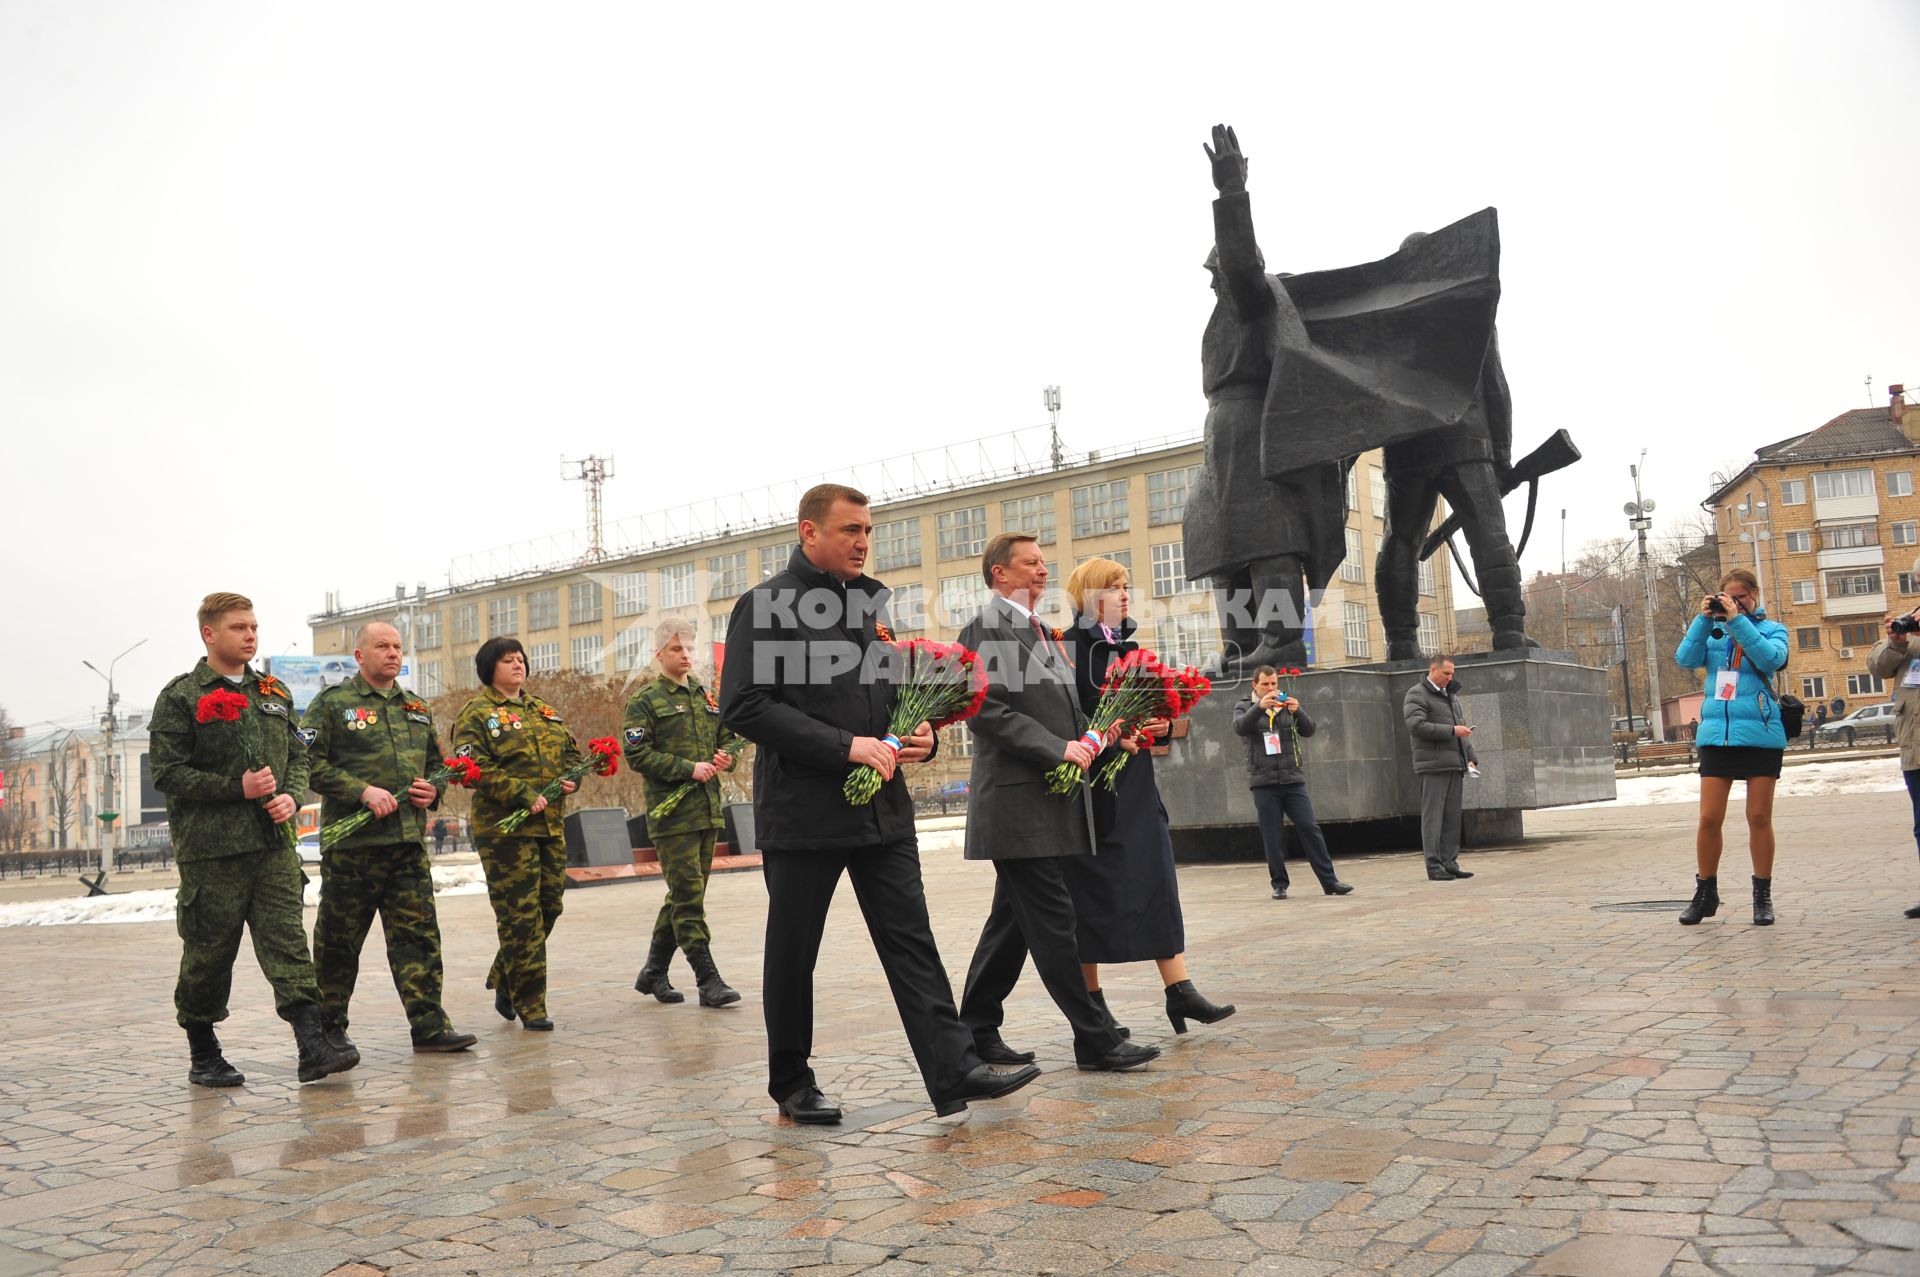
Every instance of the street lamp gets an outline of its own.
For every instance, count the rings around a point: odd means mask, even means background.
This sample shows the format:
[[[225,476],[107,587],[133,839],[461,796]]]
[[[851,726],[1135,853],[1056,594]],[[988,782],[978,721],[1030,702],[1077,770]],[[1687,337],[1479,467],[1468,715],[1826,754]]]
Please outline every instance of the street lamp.
[[[113,819],[118,815],[118,798],[116,794],[117,769],[114,748],[114,737],[117,726],[116,708],[118,699],[113,678],[113,671],[119,660],[146,642],[143,638],[113,658],[104,673],[83,657],[82,663],[108,683],[107,710],[102,724],[105,741],[105,757],[103,771],[103,801],[98,810],[102,825],[102,836],[100,869],[103,876],[112,870]]]
[[[1754,566],[1760,595],[1763,600],[1767,597],[1765,576],[1761,555],[1761,544],[1772,539],[1767,501],[1750,498],[1736,506],[1737,516],[1745,529],[1738,539],[1753,546]]]
[[[1635,499],[1623,507],[1636,534],[1643,589],[1643,615],[1649,701],[1646,720],[1656,742],[1665,742],[1666,734],[1658,685],[1658,659],[1654,626],[1655,622],[1654,589],[1647,539],[1652,523],[1651,515],[1655,508],[1654,500],[1641,495],[1641,482],[1646,450],[1641,449],[1641,463],[1629,466],[1635,489]]]

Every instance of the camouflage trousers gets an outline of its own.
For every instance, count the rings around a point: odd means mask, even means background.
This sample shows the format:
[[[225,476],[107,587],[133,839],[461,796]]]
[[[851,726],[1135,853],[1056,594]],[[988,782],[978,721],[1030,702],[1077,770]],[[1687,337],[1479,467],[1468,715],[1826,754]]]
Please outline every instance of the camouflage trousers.
[[[499,947],[486,981],[488,989],[503,988],[522,1020],[547,1016],[545,1001],[547,982],[546,940],[562,911],[567,855],[561,838],[484,835],[475,838],[495,918]]]
[[[709,944],[711,935],[704,911],[704,895],[710,874],[718,830],[709,830],[657,835],[653,839],[666,887],[666,896],[656,918],[652,934],[656,941],[669,939],[683,950]]]
[[[182,1025],[218,1023],[227,1017],[233,970],[243,931],[249,932],[258,963],[274,991],[276,1012],[286,1019],[293,1008],[321,1001],[301,915],[306,878],[295,850],[278,845],[269,849],[180,864],[175,923],[183,946],[175,997],[177,1020]]]
[[[344,1030],[359,969],[360,955],[377,911],[381,922],[389,969],[416,1042],[450,1030],[452,1024],[442,1005],[443,973],[442,950],[427,852],[421,843],[403,843],[335,848],[323,851],[321,869],[322,890],[313,937],[313,958],[324,1013],[331,1024]]]

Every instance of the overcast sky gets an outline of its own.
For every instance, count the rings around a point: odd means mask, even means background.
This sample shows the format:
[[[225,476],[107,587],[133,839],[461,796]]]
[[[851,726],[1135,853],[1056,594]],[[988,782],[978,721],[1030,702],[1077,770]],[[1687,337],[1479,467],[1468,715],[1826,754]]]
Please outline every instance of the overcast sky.
[[[1045,6],[287,4],[0,2],[0,420],[8,622],[0,628],[0,701],[18,722],[80,719],[105,690],[80,664],[150,640],[119,666],[125,708],[136,709],[200,654],[191,613],[204,591],[236,588],[258,601],[265,653],[309,650],[306,620],[330,590],[370,602],[401,580],[440,586],[455,555],[582,525],[582,486],[560,481],[560,454],[614,453],[610,518],[1043,422],[1041,387],[1063,386],[1065,435],[1080,449],[1190,431],[1203,419],[1197,347],[1212,301],[1200,263],[1211,241],[1208,127],[1230,121],[1250,158],[1254,219],[1270,269],[1303,271],[1383,257],[1407,234],[1497,205],[1504,242],[1501,336],[1521,452],[1564,425],[1588,456],[1580,475],[1550,480],[1527,571],[1557,567],[1561,505],[1573,543],[1624,532],[1629,466],[1643,447],[1662,520],[1699,502],[1716,467],[1920,379],[1920,5],[1901,0],[1800,4]]]

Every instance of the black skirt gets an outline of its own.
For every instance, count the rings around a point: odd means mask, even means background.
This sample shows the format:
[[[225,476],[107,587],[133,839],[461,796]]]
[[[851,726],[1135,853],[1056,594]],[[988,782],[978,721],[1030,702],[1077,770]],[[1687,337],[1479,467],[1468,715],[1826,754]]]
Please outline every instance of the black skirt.
[[[1142,750],[1121,773],[1114,793],[1095,781],[1106,761],[1104,756],[1090,773],[1097,854],[1063,857],[1061,862],[1074,904],[1080,962],[1097,964],[1124,963],[1173,957],[1185,951],[1184,926],[1167,815],[1154,779],[1152,755]]]
[[[1733,779],[1778,778],[1781,772],[1784,750],[1765,747],[1700,745],[1696,748],[1699,759],[1699,774],[1704,777]]]

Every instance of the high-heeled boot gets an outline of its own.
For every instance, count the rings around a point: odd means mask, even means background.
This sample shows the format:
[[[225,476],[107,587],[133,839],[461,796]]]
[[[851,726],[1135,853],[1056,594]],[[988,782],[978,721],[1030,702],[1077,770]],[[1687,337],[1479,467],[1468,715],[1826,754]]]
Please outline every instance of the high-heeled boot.
[[[1753,888],[1753,926],[1771,926],[1776,921],[1771,899],[1771,878],[1763,878],[1755,876],[1752,880]]]
[[[1113,1016],[1105,1000],[1103,990],[1099,989],[1089,990],[1089,996],[1104,1017],[1109,1027],[1123,1040],[1130,1039],[1130,1030],[1124,1026],[1119,1025]]]
[[[1683,925],[1697,925],[1703,918],[1715,916],[1720,904],[1717,888],[1717,876],[1703,877],[1696,876],[1696,891],[1690,904],[1679,916],[1679,922]]]
[[[1166,986],[1165,992],[1167,1015],[1176,1034],[1185,1034],[1188,1019],[1205,1024],[1211,1024],[1233,1015],[1237,1009],[1233,1004],[1217,1005],[1212,1003],[1196,990],[1190,979]]]

